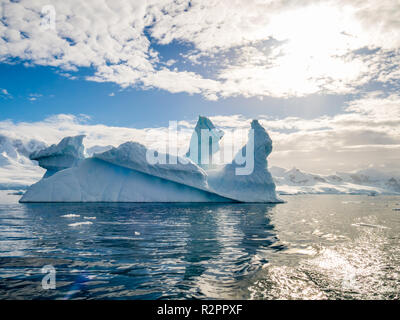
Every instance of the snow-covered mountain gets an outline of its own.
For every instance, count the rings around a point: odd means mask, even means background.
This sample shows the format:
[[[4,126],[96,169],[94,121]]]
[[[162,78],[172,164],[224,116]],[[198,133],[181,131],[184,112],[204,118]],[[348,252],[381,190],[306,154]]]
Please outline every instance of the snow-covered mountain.
[[[338,172],[332,175],[321,175],[302,172],[301,170],[294,168],[288,170],[280,167],[271,167],[270,171],[275,181],[278,194],[302,194],[306,193],[317,194],[327,193],[336,194],[366,194],[370,195],[383,194],[400,194],[400,173],[390,173],[371,168],[361,170],[354,172]]]
[[[28,139],[25,141],[8,137],[4,135],[0,135],[0,190],[9,190],[24,189],[28,186],[38,181],[45,171],[42,168],[38,167],[36,163],[29,159],[29,155],[34,152],[43,149],[47,145],[43,142],[32,139]]]

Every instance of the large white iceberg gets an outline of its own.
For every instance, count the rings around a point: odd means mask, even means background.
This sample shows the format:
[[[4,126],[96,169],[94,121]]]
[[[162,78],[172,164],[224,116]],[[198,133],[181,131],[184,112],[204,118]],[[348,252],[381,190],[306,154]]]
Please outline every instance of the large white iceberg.
[[[400,172],[388,168],[372,168],[357,170],[350,172],[338,172],[328,175],[319,174],[301,171],[295,168],[289,169],[274,167],[269,167],[268,170],[271,174],[275,182],[277,194],[283,195],[292,194],[359,194],[378,195],[382,194],[395,195],[400,194]],[[46,170],[39,166],[35,160],[31,160],[29,156],[36,151],[39,151],[47,147],[46,142],[36,140],[25,136],[15,137],[14,133],[11,131],[7,133],[2,132],[0,135],[0,192],[7,194],[17,190],[18,193],[29,188],[32,184],[40,180],[43,176]],[[94,145],[84,150],[84,157],[92,157],[95,153],[99,154],[114,148],[109,145]],[[210,182],[215,172],[214,168],[210,168],[200,165],[206,172],[206,180],[210,189]],[[79,144],[78,149],[84,147]],[[220,142],[224,142],[225,136]],[[202,128],[206,129],[205,124]],[[104,141],[98,141],[99,144]]]
[[[95,158],[85,159],[79,166],[66,169],[56,173],[50,177],[43,179],[29,188],[20,201],[23,202],[222,202],[230,200],[206,191],[201,190],[124,167],[115,165]]]
[[[162,163],[152,163],[147,156],[155,152],[138,143],[129,142],[101,153],[95,153],[91,157],[83,159],[84,152],[82,142],[83,136],[65,138],[58,144],[33,154],[31,158],[39,161],[39,165],[49,170],[43,179],[30,187],[20,200],[22,202],[280,202],[275,193],[275,186],[271,176],[268,171],[266,158],[272,150],[272,142],[267,133],[257,121],[252,121],[248,144],[240,152],[255,155],[245,159],[252,159],[250,165],[251,169],[248,173],[243,169],[248,169],[249,163],[238,164],[234,161],[218,170],[208,170],[191,160],[190,154],[184,157],[179,157],[166,154],[157,153],[157,158],[164,159]],[[196,130],[207,129],[216,135],[216,145],[222,137],[223,133],[215,128],[209,119],[200,116]],[[196,139],[192,139],[190,147],[191,152],[196,145],[201,149],[201,143]]]

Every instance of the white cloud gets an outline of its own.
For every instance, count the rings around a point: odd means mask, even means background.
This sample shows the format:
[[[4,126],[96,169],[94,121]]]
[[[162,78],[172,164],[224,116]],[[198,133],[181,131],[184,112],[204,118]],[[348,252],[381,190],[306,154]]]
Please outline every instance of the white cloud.
[[[275,151],[270,158],[273,163],[284,166],[296,165],[295,160],[304,170],[313,171],[350,170],[371,165],[392,167],[400,171],[400,95],[392,95],[385,97],[380,92],[375,92],[353,101],[349,102],[344,113],[331,117],[327,116],[309,120],[297,118],[289,118],[278,120],[269,119],[262,121],[266,128],[270,128],[272,137],[275,142]]]
[[[61,67],[65,76],[74,79],[73,72],[82,67],[91,67],[95,71],[86,80],[115,82],[122,87],[135,86],[204,95],[208,99],[233,96],[271,96],[278,97],[301,96],[316,93],[343,93],[357,92],[361,86],[373,80],[377,80],[396,86],[400,77],[400,3],[396,0],[375,1],[371,0],[322,0],[289,2],[285,0],[265,1],[232,1],[228,0],[182,1],[153,0],[145,1],[104,0],[100,1],[56,0],[51,1],[56,13],[56,28],[45,30],[40,27],[42,7],[49,4],[46,0],[23,0],[18,2],[2,1],[0,8],[0,62],[17,58],[32,64]],[[152,48],[149,36],[159,44],[171,44],[175,41],[191,45],[193,49],[165,62],[159,52]],[[191,63],[200,63],[209,71],[208,65],[212,64],[216,67],[206,76],[190,70]],[[267,50],[258,50],[259,46],[271,40]],[[365,48],[369,50],[366,54],[354,53]]]
[[[5,98],[12,98],[12,96],[8,91],[7,89],[1,88],[0,89],[0,97]]]
[[[43,96],[42,94],[34,93],[30,93],[28,96],[28,100],[32,101],[32,102],[37,100]]]

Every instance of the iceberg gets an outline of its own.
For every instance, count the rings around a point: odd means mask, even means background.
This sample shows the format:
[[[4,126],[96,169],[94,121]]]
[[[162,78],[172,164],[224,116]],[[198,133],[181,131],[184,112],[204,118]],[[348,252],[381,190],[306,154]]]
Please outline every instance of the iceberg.
[[[208,181],[211,188],[217,193],[224,196],[228,196],[242,202],[282,202],[276,195],[274,181],[268,169],[267,157],[272,151],[272,141],[265,129],[261,126],[257,120],[253,120],[251,124],[251,129],[249,133],[249,138],[247,143],[236,155],[232,163],[226,165],[222,170],[211,172]],[[244,157],[248,160],[245,163],[241,164],[240,158]],[[245,157],[250,152],[255,156],[251,157]],[[251,165],[247,162],[251,159]]]
[[[378,195],[400,195],[400,171],[389,168],[373,167],[355,170],[351,172],[338,172],[327,174],[321,174],[306,172],[296,168],[289,169],[274,166],[268,168],[276,185],[276,193],[280,195],[311,194],[355,194]],[[47,169],[37,166],[38,162],[29,158],[33,154],[37,154],[49,146],[43,141],[39,141],[29,136],[16,138],[13,132],[0,134],[0,198],[2,193],[7,196],[12,193],[21,193],[42,178],[47,178],[51,176],[50,172],[45,176]],[[211,167],[198,164],[200,168],[195,170],[206,172],[201,174],[204,178],[194,179],[190,185],[204,190],[204,179],[207,183],[206,190],[220,195],[217,190],[212,189],[211,185],[214,175],[222,170],[220,166]],[[84,158],[92,158],[97,154],[111,150],[113,146],[100,144],[104,141],[93,141],[99,145],[93,144],[84,150]],[[57,172],[68,169],[64,162],[63,166],[58,165]],[[197,126],[207,130],[206,122],[211,121],[202,120],[203,124]],[[79,165],[84,159],[74,161],[68,165]],[[76,150],[82,149],[83,145],[79,143],[73,153],[78,154]],[[183,179],[175,180],[179,183],[186,179],[189,175],[188,173]],[[160,177],[168,180],[168,176],[163,175]],[[213,125],[209,125],[210,128],[218,129]],[[225,136],[219,140],[224,143]],[[76,158],[81,159],[81,154]],[[166,172],[168,166],[164,166]],[[213,147],[219,148],[217,144]],[[231,188],[226,187],[229,192]],[[187,156],[183,157],[188,160]]]
[[[95,158],[89,158],[82,161],[79,166],[73,167],[60,171],[49,177],[41,180],[29,188],[19,202],[228,202],[233,201],[212,193],[151,175],[135,170],[120,166]]]
[[[157,152],[155,151],[149,150],[142,144],[135,142],[127,142],[117,147],[100,154],[95,154],[93,157],[115,165],[138,171],[153,176],[172,181],[204,190],[208,190],[205,171],[195,164],[189,159],[183,159],[182,157],[170,156],[169,154],[157,153],[157,159],[163,159],[165,163],[160,163],[150,164],[145,154]]]
[[[219,151],[219,141],[224,135],[223,131],[216,128],[213,123],[209,119],[205,117],[199,116],[199,118],[193,133],[191,137],[189,149],[186,155],[188,157],[195,163],[205,168],[209,168],[212,163],[212,155]],[[205,162],[203,157],[208,157]],[[206,143],[201,143],[204,141]]]
[[[39,166],[47,170],[44,176],[44,178],[50,177],[57,172],[78,165],[80,161],[84,159],[84,152],[83,139],[86,135],[79,135],[72,137],[66,137],[62,139],[60,143],[56,145],[54,144],[47,148],[34,152],[30,155],[30,159],[38,161]]]
[[[95,145],[95,146],[85,149],[85,155],[89,157],[91,157],[97,153],[102,153],[106,151],[110,150],[114,147],[110,145],[105,146]]]
[[[45,175],[39,182],[32,185],[21,198],[19,202],[281,202],[275,192],[275,185],[267,167],[267,156],[272,152],[272,141],[262,126],[255,119],[251,124],[249,140],[232,162],[218,170],[208,170],[191,158],[191,151],[195,147],[203,150],[200,142],[193,133],[188,154],[181,157],[154,151],[137,142],[126,142],[117,147],[107,148],[104,152],[94,153],[90,157],[84,158],[83,136],[66,137],[58,144],[33,153],[31,159],[37,160],[40,166],[48,170]],[[215,140],[204,140],[211,145],[211,152],[219,149],[218,144],[223,135],[222,131],[217,129],[208,118],[200,117],[194,132],[199,132],[203,129],[210,131]],[[250,163],[239,161],[243,154],[250,156],[245,159],[251,159],[250,172],[242,172],[248,169]]]

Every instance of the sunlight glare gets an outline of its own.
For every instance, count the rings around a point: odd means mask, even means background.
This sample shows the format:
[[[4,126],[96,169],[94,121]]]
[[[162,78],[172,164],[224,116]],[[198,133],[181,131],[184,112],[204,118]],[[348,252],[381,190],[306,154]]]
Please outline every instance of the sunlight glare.
[[[357,57],[348,58],[349,52],[358,48],[359,44],[356,34],[360,27],[354,17],[350,8],[336,8],[328,6],[318,5],[281,13],[271,21],[270,31],[283,44],[273,49],[269,57],[272,63],[267,67],[253,69],[249,66],[243,66],[254,81],[247,81],[249,85],[254,86],[255,81],[261,81],[260,85],[264,90],[283,96],[287,94],[301,96],[322,91],[335,91],[345,93],[351,92],[353,82],[362,83],[363,72],[368,71],[363,61]]]

